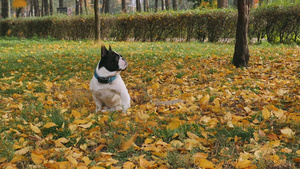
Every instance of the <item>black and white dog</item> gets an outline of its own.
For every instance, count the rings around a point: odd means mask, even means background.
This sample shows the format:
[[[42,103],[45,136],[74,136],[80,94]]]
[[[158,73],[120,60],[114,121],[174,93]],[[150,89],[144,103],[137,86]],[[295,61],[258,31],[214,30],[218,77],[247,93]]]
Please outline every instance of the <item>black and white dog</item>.
[[[127,89],[120,75],[120,72],[125,70],[128,65],[127,61],[118,53],[112,50],[110,46],[108,51],[105,46],[101,46],[101,59],[98,64],[94,72],[94,75],[90,82],[90,89],[92,92],[93,98],[96,104],[96,113],[99,111],[114,111],[121,110],[124,114],[130,106],[130,97]]]

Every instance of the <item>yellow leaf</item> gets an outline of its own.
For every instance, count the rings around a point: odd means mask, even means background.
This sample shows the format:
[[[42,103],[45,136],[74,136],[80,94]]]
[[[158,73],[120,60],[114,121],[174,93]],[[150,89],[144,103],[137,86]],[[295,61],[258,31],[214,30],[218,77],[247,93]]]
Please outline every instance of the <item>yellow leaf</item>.
[[[300,150],[297,150],[296,153],[299,157],[300,155]]]
[[[156,90],[160,88],[160,84],[159,83],[155,83],[150,87],[154,90]]]
[[[77,166],[78,164],[77,160],[71,156],[67,156],[66,158],[73,166]]]
[[[244,160],[242,161],[238,161],[238,162],[236,166],[238,169],[249,168],[251,165],[251,161],[249,160]]]
[[[296,133],[292,131],[293,130],[287,127],[286,127],[280,130],[282,134],[286,135],[287,137],[291,137]]]
[[[76,118],[80,118],[81,117],[81,113],[75,110],[72,110],[71,115],[72,113],[72,117],[73,116]]]
[[[190,139],[195,140],[199,140],[199,138],[196,134],[192,133],[189,131],[188,130],[187,134]]]
[[[41,130],[37,127],[33,125],[30,123],[30,129],[34,132],[38,134],[42,133],[41,132]]]
[[[121,143],[120,149],[121,147],[121,151],[125,151],[130,148],[133,144],[137,137],[137,133],[135,133],[131,138],[122,144]]]
[[[93,123],[91,122],[84,124],[77,125],[80,127],[85,128],[85,129],[90,128]]]
[[[83,157],[82,159],[86,165],[89,165],[92,161],[88,158],[90,157],[85,157],[87,156]]]
[[[49,128],[53,127],[58,126],[58,125],[52,122],[49,122],[45,124],[44,127],[45,128]]]
[[[23,148],[15,152],[15,155],[23,155],[27,153],[28,151],[29,153],[29,150],[33,147],[27,147]]]
[[[144,142],[145,144],[149,144],[153,142],[155,140],[151,138],[147,138]]]
[[[180,124],[181,125],[179,121],[174,121],[172,122],[167,125],[167,129],[173,130],[179,128]]]
[[[176,82],[176,84],[180,85],[183,84],[183,80],[181,79],[177,79]]]
[[[44,160],[44,155],[40,154],[37,154],[34,152],[31,153],[31,158],[33,162],[37,165],[42,164],[45,159]]]
[[[76,124],[85,124],[89,122],[86,120],[74,120],[73,123]]]
[[[210,97],[208,94],[204,96],[199,100],[199,103],[202,105],[207,105],[209,101]]]
[[[262,115],[264,119],[264,120],[268,120],[269,119],[271,115],[270,111],[266,108],[265,107],[262,111]]]
[[[207,160],[203,158],[202,158],[200,159],[199,160],[199,167],[206,168],[215,168],[215,166],[212,162]]]
[[[123,165],[123,169],[133,169],[135,167],[134,163],[133,163],[129,161],[125,162]]]
[[[209,156],[207,154],[203,153],[195,153],[193,156],[194,159],[201,159],[201,158],[205,159]]]

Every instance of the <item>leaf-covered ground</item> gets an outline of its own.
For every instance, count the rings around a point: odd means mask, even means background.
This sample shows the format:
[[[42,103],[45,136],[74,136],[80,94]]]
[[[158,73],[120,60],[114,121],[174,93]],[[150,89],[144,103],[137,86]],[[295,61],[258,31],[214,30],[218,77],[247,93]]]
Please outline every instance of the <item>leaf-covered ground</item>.
[[[132,98],[132,106],[125,115],[120,112],[107,113],[95,113],[95,106],[89,90],[89,81],[93,75],[93,71],[100,57],[100,48],[89,41],[79,42],[11,39],[0,39],[0,168],[75,168],[79,169],[94,168],[298,168],[300,163],[300,50],[298,46],[268,45],[250,45],[250,67],[237,69],[230,63],[233,53],[233,44],[189,43],[171,43],[106,42],[115,50],[123,55],[129,63],[129,68],[122,75]]]

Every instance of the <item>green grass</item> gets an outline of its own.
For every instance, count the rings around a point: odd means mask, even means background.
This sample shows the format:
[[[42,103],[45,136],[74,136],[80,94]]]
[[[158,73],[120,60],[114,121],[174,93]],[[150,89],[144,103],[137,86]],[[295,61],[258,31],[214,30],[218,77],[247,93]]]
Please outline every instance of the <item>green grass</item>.
[[[21,136],[9,130],[14,129],[26,135],[36,135],[29,127],[30,123],[40,128],[42,132],[39,136],[43,139],[52,134],[53,140],[44,142],[42,146],[37,148],[55,148],[54,140],[65,137],[70,141],[64,144],[67,148],[81,152],[92,160],[91,166],[99,163],[94,160],[101,156],[101,152],[109,152],[113,154],[113,158],[119,160],[117,166],[121,166],[124,162],[132,160],[137,165],[137,158],[143,154],[148,161],[153,160],[153,152],[131,147],[125,151],[120,151],[120,147],[124,141],[130,139],[134,133],[138,133],[135,144],[141,148],[147,138],[151,138],[155,141],[161,140],[168,144],[175,139],[184,143],[189,137],[187,133],[191,132],[200,138],[202,147],[195,147],[191,150],[185,150],[184,146],[171,149],[165,148],[166,156],[160,160],[172,168],[186,167],[197,168],[191,159],[194,153],[201,152],[208,154],[208,160],[215,160],[213,163],[224,162],[224,166],[234,168],[234,164],[239,157],[241,152],[248,152],[253,154],[249,147],[259,145],[263,145],[273,140],[262,136],[258,142],[253,143],[254,133],[261,129],[267,133],[274,133],[281,137],[280,129],[288,127],[296,132],[293,139],[282,138],[280,148],[274,150],[279,155],[287,157],[287,163],[281,166],[298,166],[292,160],[298,156],[294,153],[299,149],[299,134],[300,126],[295,122],[279,123],[277,118],[264,119],[261,110],[267,105],[272,105],[291,114],[299,111],[299,107],[293,104],[298,103],[296,93],[297,87],[289,84],[299,84],[299,73],[295,71],[298,67],[289,63],[298,63],[299,59],[294,62],[288,62],[287,68],[279,67],[292,59],[297,59],[295,52],[296,46],[276,45],[250,45],[250,68],[236,69],[230,63],[233,53],[234,45],[192,42],[188,43],[162,42],[105,42],[111,45],[112,49],[122,54],[129,63],[128,69],[121,74],[129,90],[132,100],[131,114],[125,115],[118,112],[94,114],[95,106],[88,86],[95,67],[100,58],[100,46],[96,46],[90,41],[83,41],[79,42],[35,39],[0,38],[0,74],[0,148],[0,157],[6,157],[8,162],[12,159],[15,151],[13,145],[18,143]],[[229,128],[223,118],[226,112],[230,112],[233,116],[244,117],[233,128]],[[86,120],[93,123],[89,128],[79,127],[74,131],[69,128],[75,120]],[[162,100],[182,100],[185,102],[174,105],[155,106],[154,102]],[[280,96],[277,95],[274,85],[265,85],[266,81],[271,84],[281,85],[285,83],[284,90],[292,89]],[[63,151],[49,158],[49,160],[60,161],[67,161]],[[265,160],[254,161],[258,167],[274,167],[273,163]],[[178,128],[171,130],[167,126],[176,119],[180,121]],[[207,105],[201,105],[199,101],[205,94],[209,94],[209,99]],[[35,145],[34,141],[23,135],[26,141],[24,146]],[[285,146],[293,151],[289,154],[278,151]],[[93,151],[100,143],[106,145],[100,152]],[[51,121],[57,125],[47,129],[42,126]],[[246,115],[244,107],[250,108],[253,112]],[[217,121],[215,125],[211,126],[207,118]],[[80,116],[74,117],[72,110],[78,111]],[[155,82],[160,85],[158,89],[151,87]],[[196,110],[189,110],[189,106],[199,106]],[[184,84],[176,84],[178,79],[183,80]],[[30,153],[23,155],[30,160]],[[215,108],[219,99],[220,107]],[[257,120],[260,124],[254,124],[253,120]],[[25,165],[34,163],[28,161]],[[146,119],[142,114],[148,115]],[[207,139],[202,135],[206,133]]]

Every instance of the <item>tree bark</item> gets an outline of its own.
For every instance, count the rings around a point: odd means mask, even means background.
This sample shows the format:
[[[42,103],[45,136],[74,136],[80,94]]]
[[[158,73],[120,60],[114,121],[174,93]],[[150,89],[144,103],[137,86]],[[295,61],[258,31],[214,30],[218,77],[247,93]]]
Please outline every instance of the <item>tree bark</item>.
[[[149,12],[149,0],[144,0],[144,10],[145,12]]]
[[[166,10],[169,10],[169,0],[165,0],[165,6]]]
[[[51,0],[49,0],[49,3],[50,15],[53,15],[53,1]]]
[[[39,0],[33,0],[34,2],[34,16],[40,16],[39,2]]]
[[[83,13],[83,0],[79,0],[79,7],[80,15],[84,14]]]
[[[217,7],[218,5],[218,8],[228,8],[228,0],[218,0],[217,3],[218,3]]]
[[[175,11],[177,11],[177,0],[173,0],[172,3],[174,12]]]
[[[136,12],[141,12],[141,5],[140,0],[136,0]]]
[[[59,8],[62,8],[63,7],[63,3],[64,1],[63,0],[59,0]]]
[[[161,0],[161,10],[164,10],[164,0]]]
[[[44,4],[43,2],[44,8],[44,16],[48,16],[49,15],[48,6],[48,0],[43,0]]]
[[[110,5],[110,1],[109,0],[105,0],[105,4],[104,11],[107,15],[110,11],[109,6]]]
[[[2,18],[8,18],[9,14],[9,9],[8,0],[1,0],[2,4],[1,2],[2,10],[1,14]]]
[[[126,0],[122,0],[122,12],[125,13],[127,12],[126,5]]]
[[[94,0],[94,7],[95,23],[95,42],[93,43],[98,44],[100,41],[100,13],[99,4],[99,0]]]
[[[155,0],[155,14],[158,10],[158,0]]]
[[[236,38],[235,49],[233,59],[233,64],[237,67],[247,67],[248,65],[250,55],[249,53],[247,37],[248,32],[249,16],[250,5],[249,0],[238,0],[237,7],[238,5],[238,17],[236,34]]]

